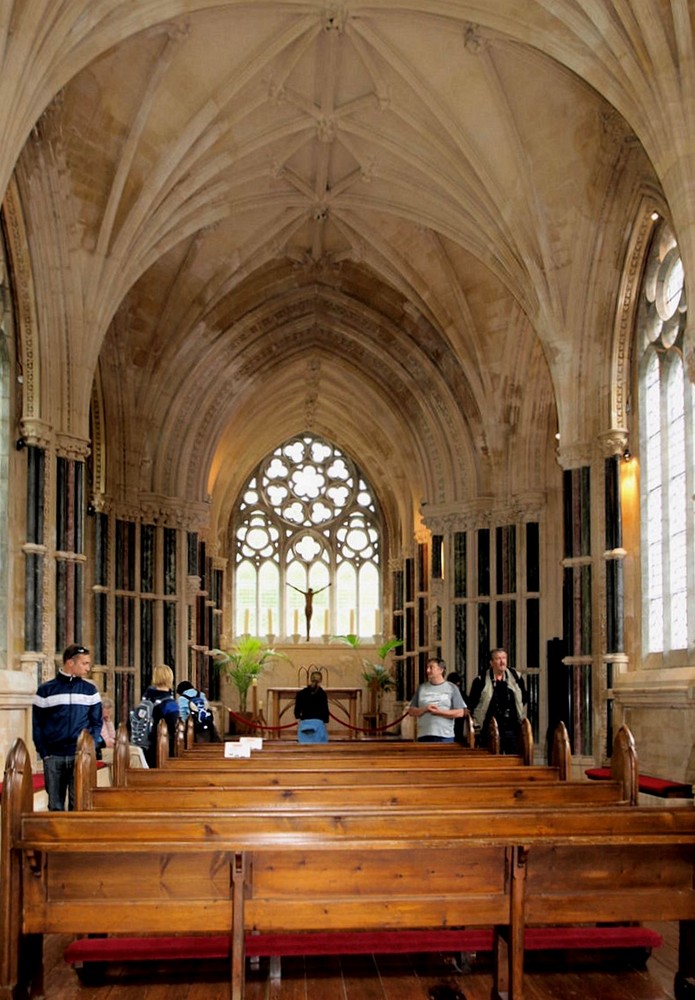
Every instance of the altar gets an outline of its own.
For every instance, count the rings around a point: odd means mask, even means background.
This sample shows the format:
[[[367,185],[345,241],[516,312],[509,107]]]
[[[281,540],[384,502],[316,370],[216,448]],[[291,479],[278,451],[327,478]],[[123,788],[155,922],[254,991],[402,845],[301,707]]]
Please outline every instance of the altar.
[[[348,737],[352,739],[357,737],[358,721],[361,717],[362,687],[324,687],[329,703],[329,712],[336,718],[331,718],[328,731],[334,736]],[[269,687],[267,691],[270,724],[273,730],[270,735],[273,738],[282,738],[291,730],[277,731],[279,727],[294,720],[293,712],[295,699],[300,687]],[[342,730],[340,723],[343,719],[350,728]],[[335,727],[339,727],[338,733]]]

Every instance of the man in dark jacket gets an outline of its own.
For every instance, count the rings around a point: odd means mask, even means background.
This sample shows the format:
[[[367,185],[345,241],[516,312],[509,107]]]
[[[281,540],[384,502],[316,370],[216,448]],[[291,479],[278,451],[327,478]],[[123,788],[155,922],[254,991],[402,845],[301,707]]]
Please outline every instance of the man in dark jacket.
[[[473,680],[468,700],[468,705],[477,723],[482,729],[484,741],[487,741],[487,731],[491,717],[496,719],[499,729],[502,754],[513,754],[518,752],[518,743],[520,724],[526,713],[527,694],[523,678],[512,668],[508,666],[506,650],[499,648],[491,650],[489,669],[482,675]]]
[[[310,673],[310,683],[298,692],[295,699],[294,713],[295,718],[299,720],[298,737],[299,742],[326,742],[328,738],[326,726],[329,720],[328,698],[325,691],[321,686],[322,676],[321,672],[315,670]]]
[[[94,684],[85,679],[91,667],[90,651],[82,645],[72,644],[63,652],[63,665],[54,678],[40,685],[33,700],[33,738],[38,755],[42,759],[49,810],[64,811],[67,792],[69,810],[74,809],[74,764],[78,737],[84,728],[90,732],[97,748],[101,748],[102,710],[101,695]]]

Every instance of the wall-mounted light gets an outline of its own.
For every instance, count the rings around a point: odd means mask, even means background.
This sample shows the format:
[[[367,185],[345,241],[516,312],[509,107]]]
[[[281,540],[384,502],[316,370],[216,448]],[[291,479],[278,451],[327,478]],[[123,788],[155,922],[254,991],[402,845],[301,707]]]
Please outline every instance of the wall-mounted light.
[[[16,442],[15,447],[17,451],[21,451],[23,449],[27,446],[27,440],[23,437],[19,437]]]
[[[653,211],[650,217],[652,221],[657,221],[660,217],[658,212],[657,211]]]
[[[625,462],[630,462],[632,458],[632,454],[629,448],[627,446],[624,450],[622,457]]]

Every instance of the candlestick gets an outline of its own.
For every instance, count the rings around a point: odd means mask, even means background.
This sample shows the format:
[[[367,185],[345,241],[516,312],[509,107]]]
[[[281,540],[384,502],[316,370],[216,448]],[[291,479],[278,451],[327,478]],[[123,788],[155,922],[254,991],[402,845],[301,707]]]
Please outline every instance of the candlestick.
[[[268,634],[273,634],[273,622],[272,609],[269,608],[267,612],[268,626]]]
[[[244,634],[249,634],[250,628],[249,629],[250,623],[250,613],[247,608],[244,612]]]
[[[329,610],[325,608],[324,615],[324,634],[328,635],[329,631],[329,625],[330,621],[329,616]]]
[[[380,633],[380,614],[379,609],[375,609],[375,615],[374,634],[377,635]]]
[[[294,624],[293,631],[296,635],[299,631],[299,616],[298,609],[294,609],[293,626]]]
[[[355,634],[355,613],[354,609],[351,609],[349,619],[349,634]]]

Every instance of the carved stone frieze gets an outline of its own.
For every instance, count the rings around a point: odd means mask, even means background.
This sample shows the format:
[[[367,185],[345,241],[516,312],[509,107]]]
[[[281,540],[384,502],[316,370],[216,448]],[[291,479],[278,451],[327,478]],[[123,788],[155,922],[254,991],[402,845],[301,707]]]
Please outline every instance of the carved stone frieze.
[[[537,492],[518,496],[509,503],[501,505],[492,498],[484,497],[447,509],[429,507],[423,513],[423,522],[433,534],[446,534],[510,524],[519,524],[543,520],[546,504],[545,492]]]
[[[147,523],[191,531],[199,531],[208,526],[210,507],[205,503],[195,502],[153,494],[140,494],[140,504],[139,517]]]

